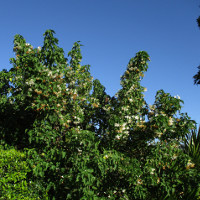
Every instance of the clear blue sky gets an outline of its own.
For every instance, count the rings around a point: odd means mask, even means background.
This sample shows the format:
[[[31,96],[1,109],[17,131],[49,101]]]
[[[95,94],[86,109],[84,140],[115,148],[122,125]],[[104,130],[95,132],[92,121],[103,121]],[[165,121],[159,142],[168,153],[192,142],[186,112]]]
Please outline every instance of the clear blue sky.
[[[141,84],[149,90],[146,93],[146,100],[148,104],[152,104],[157,90],[161,89],[174,95],[179,95],[184,102],[183,112],[187,112],[191,118],[200,123],[200,86],[193,85],[193,77],[197,72],[197,66],[200,65],[200,30],[197,25],[196,20],[200,13],[200,0],[27,0],[7,0],[0,2],[0,53],[1,57],[0,64],[0,70],[11,67],[9,59],[14,56],[13,51],[13,40],[15,34],[20,34],[30,43],[35,47],[42,45],[43,39],[43,33],[48,29],[52,29],[56,31],[56,36],[59,40],[59,46],[63,48],[66,53],[71,49],[74,42],[80,40],[82,44],[83,64],[90,64],[93,77],[99,79],[106,88],[107,93],[112,96],[120,89],[120,77],[126,69],[127,64],[130,58],[135,56],[137,52],[143,50],[149,53],[151,60],[149,64],[149,68]]]

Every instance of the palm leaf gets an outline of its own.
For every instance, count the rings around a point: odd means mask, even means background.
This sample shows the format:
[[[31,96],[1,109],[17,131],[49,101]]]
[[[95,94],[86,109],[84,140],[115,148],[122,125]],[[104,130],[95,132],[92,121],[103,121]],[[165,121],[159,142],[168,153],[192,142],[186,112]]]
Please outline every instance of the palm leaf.
[[[196,166],[198,168],[200,165],[200,126],[197,132],[197,129],[193,130],[192,131],[191,133],[186,136],[186,138],[184,146],[184,151],[191,157],[192,161]]]

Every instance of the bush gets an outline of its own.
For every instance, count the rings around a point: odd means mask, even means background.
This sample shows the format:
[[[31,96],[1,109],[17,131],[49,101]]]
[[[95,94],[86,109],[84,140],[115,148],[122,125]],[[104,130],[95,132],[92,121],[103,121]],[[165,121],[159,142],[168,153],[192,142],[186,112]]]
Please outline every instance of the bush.
[[[25,199],[29,200],[30,199],[34,200],[39,199],[37,195],[39,194],[35,193],[31,190],[32,184],[28,182],[27,181],[27,175],[30,171],[30,167],[29,169],[27,162],[26,164],[26,157],[24,153],[14,149],[15,148],[4,149],[3,146],[0,146],[0,178],[1,176],[0,183],[0,199],[4,200],[21,199]]]

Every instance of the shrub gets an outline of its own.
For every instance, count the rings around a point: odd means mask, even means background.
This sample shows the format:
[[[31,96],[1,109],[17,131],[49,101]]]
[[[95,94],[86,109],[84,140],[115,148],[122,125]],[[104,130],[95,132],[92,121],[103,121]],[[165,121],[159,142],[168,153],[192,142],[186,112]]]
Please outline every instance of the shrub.
[[[1,145],[0,147],[0,178],[1,176],[0,183],[0,199],[5,200],[22,199],[26,200],[25,199],[29,200],[30,199],[35,200],[41,198],[38,198],[38,194],[36,193],[32,190],[33,186],[32,182],[27,182],[27,176],[30,171],[30,169],[26,161],[26,156],[24,153],[17,150],[13,148],[5,149]]]

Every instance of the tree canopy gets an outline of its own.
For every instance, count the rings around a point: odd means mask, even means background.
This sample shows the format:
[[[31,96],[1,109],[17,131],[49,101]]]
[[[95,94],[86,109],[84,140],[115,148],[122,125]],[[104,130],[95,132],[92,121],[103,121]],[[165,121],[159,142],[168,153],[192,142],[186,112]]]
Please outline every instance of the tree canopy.
[[[200,83],[200,66],[198,66],[199,71],[198,71],[196,75],[193,76],[194,80],[194,84],[199,85]],[[200,15],[197,19],[197,23],[199,28],[200,28]]]
[[[20,182],[18,192],[23,190],[24,198],[30,193],[29,199],[103,199],[195,199],[199,197],[200,182],[199,169],[197,163],[182,147],[186,137],[195,127],[195,123],[187,114],[180,112],[183,102],[178,95],[174,97],[162,90],[157,91],[153,105],[148,105],[144,98],[145,87],[141,86],[140,82],[148,68],[149,56],[147,52],[143,51],[138,52],[135,57],[131,58],[121,79],[122,88],[112,97],[106,93],[105,88],[98,79],[94,80],[90,73],[90,66],[81,64],[82,59],[80,42],[75,42],[71,50],[66,57],[62,48],[58,47],[58,39],[54,38],[55,31],[47,30],[44,34],[44,42],[42,47],[33,48],[21,35],[16,35],[14,41],[14,50],[16,57],[11,59],[13,67],[9,70],[0,71],[0,140],[3,150],[10,154],[14,151],[22,163],[22,175],[15,172],[19,169],[12,167],[10,171],[6,171],[5,164],[7,158],[0,162],[0,176],[10,173]],[[5,194],[0,192],[3,199],[12,199],[11,194],[18,190],[14,187],[17,181],[12,180],[7,184],[8,180],[1,181],[0,186],[9,192]],[[22,187],[22,181],[26,184]]]

